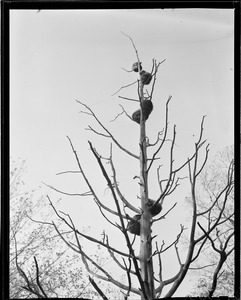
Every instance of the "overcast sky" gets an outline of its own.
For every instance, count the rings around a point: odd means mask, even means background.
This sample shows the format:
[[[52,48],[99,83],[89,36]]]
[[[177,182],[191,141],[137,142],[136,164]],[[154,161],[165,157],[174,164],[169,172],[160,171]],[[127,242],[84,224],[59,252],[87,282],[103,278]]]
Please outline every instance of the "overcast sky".
[[[91,140],[99,153],[108,156],[110,140],[96,136],[85,128],[90,124],[97,130],[101,130],[91,117],[79,112],[84,109],[77,103],[76,99],[90,106],[103,122],[125,147],[137,154],[139,150],[138,142],[139,126],[123,115],[111,122],[121,111],[119,104],[123,105],[129,114],[138,108],[137,103],[121,99],[117,96],[136,98],[136,86],[129,87],[112,96],[121,87],[133,82],[137,79],[137,73],[127,73],[122,68],[129,69],[136,60],[135,53],[129,39],[120,32],[124,32],[132,37],[138,50],[144,70],[151,71],[152,59],[165,62],[160,65],[153,99],[154,109],[147,122],[147,134],[152,142],[164,125],[164,113],[166,101],[171,94],[170,112],[170,138],[173,125],[177,124],[177,135],[175,151],[175,160],[177,164],[182,162],[193,153],[194,143],[198,138],[201,119],[206,114],[204,136],[210,144],[210,161],[216,152],[233,143],[234,129],[233,113],[234,109],[234,11],[230,9],[195,9],[137,10],[40,10],[11,10],[10,15],[10,153],[13,158],[20,157],[27,160],[28,173],[25,179],[27,188],[42,186],[42,181],[67,192],[80,193],[87,190],[82,180],[75,175],[55,175],[59,172],[78,169],[66,136],[70,137],[78,153],[84,168],[103,199],[109,197],[105,182],[100,177],[100,172],[93,157],[90,152],[87,140]],[[119,172],[118,180],[126,196],[136,201],[139,187],[133,177],[139,173],[138,162],[114,148],[113,157]],[[63,197],[62,205],[82,227],[90,225],[86,211],[93,210],[94,220],[98,212],[91,200]],[[178,209],[177,223],[170,222],[167,228],[173,228],[172,235],[169,231],[168,236],[175,237],[179,231],[180,222],[186,222]],[[172,201],[181,201],[190,193],[186,187],[179,190],[166,209],[170,208]],[[150,190],[150,197],[154,199],[158,196],[158,186],[156,182]],[[96,222],[98,235],[105,228],[103,224]],[[165,165],[167,158],[164,153],[159,163]],[[82,211],[81,223],[76,208]],[[39,193],[44,193],[47,189],[41,188]],[[180,202],[179,208],[184,208]]]

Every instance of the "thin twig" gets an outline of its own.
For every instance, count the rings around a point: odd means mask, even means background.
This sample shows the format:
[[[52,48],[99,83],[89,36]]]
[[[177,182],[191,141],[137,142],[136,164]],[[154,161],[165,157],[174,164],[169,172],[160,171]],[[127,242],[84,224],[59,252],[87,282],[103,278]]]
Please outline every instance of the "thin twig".
[[[134,82],[129,84],[125,86],[123,86],[117,91],[113,94],[110,96],[114,96],[115,95],[123,89],[133,85],[137,82],[137,80],[135,81]]]
[[[151,167],[153,162],[154,162],[154,159],[159,152],[163,145],[166,139],[167,132],[168,128],[168,105],[172,97],[173,96],[169,96],[167,101],[166,104],[166,112],[165,127],[163,139],[160,145],[153,155],[152,158],[152,159],[148,167],[147,171],[149,171]]]
[[[43,182],[41,183],[52,189],[62,194],[70,196],[89,196],[93,195],[91,191],[89,191],[79,194],[81,193],[70,193],[64,192],[55,188],[54,187]],[[79,173],[81,173],[80,171]]]
[[[78,173],[82,173],[79,171],[65,171],[61,172],[55,174],[57,175],[60,175],[70,173],[75,173],[73,174]]]
[[[132,153],[128,150],[123,147],[114,137],[111,133],[100,121],[92,110],[88,106],[81,102],[77,100],[76,100],[77,102],[86,108],[95,119],[97,122],[104,130],[117,146],[122,150],[131,156],[137,159],[139,159],[139,156],[136,155]],[[106,136],[103,134],[102,134],[102,135]]]
[[[138,102],[138,103],[141,101],[134,99],[121,96],[118,96],[119,98],[131,101]]]

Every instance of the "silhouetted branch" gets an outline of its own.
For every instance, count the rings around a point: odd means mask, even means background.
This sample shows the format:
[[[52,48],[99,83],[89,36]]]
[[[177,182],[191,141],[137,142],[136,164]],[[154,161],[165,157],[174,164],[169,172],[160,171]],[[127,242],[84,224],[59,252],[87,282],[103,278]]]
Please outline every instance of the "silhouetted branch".
[[[129,38],[135,51],[138,62],[138,65],[140,65],[140,61],[137,49],[131,37],[123,32],[121,31],[122,34]]]
[[[104,300],[108,300],[108,299],[101,290],[92,278],[89,276],[89,280],[92,285],[98,293]]]
[[[154,220],[151,222],[155,222],[158,221],[162,219],[166,219],[165,218],[169,212],[173,209],[174,209],[175,205],[176,206],[177,203],[178,202],[174,203],[174,205],[163,215],[156,219],[152,219]]]
[[[158,132],[156,141],[155,142],[151,144],[149,141],[149,138],[148,140],[147,147],[151,147],[155,146],[158,142],[164,140],[159,137],[163,134],[164,128],[162,131]]]
[[[167,132],[168,128],[168,105],[172,97],[173,96],[169,96],[167,101],[166,104],[166,111],[165,124],[164,135],[160,145],[153,155],[152,158],[152,159],[148,167],[147,171],[149,171],[153,163],[156,156],[159,152],[163,145],[166,139]]]
[[[127,201],[121,192],[117,184],[116,175],[116,173],[112,158],[112,148],[111,146],[110,160],[110,164],[112,169],[114,184],[115,184],[115,188],[117,192],[118,195],[123,203],[130,209],[139,214],[141,213],[141,210],[132,205],[131,203]]]
[[[76,159],[78,166],[83,177],[90,190],[90,191],[94,197],[95,202],[97,203],[98,207],[100,207],[113,214],[114,215],[118,216],[118,213],[115,211],[109,208],[102,203],[99,199],[88,179],[84,172],[84,171],[81,166],[77,153],[72,143],[71,139],[67,136],[68,139],[70,143],[71,147]],[[125,218],[127,218],[123,215],[122,217]]]
[[[132,285],[131,282],[131,275],[130,277],[131,269],[131,260],[132,259],[128,258],[129,263],[129,267],[128,268],[124,259],[123,260],[124,264],[126,269],[128,281],[128,285],[129,287],[127,292],[125,296],[125,299],[129,299],[128,298],[130,294]]]
[[[24,280],[26,284],[26,286],[22,286],[22,288],[35,295],[39,298],[48,298],[41,285],[39,281],[39,277],[38,264],[37,266],[36,261],[35,257],[34,257],[36,268],[36,276],[37,284],[43,294],[43,295],[38,291],[36,286],[33,282],[28,279],[28,277],[21,267],[19,266],[17,257],[18,257],[17,249],[16,234],[17,233],[13,232],[13,236],[15,244],[15,259],[16,267],[20,275]]]
[[[225,242],[225,247],[220,247],[220,249],[219,249],[216,247],[214,242],[208,233],[204,229],[200,224],[198,221],[198,225],[204,233],[206,237],[210,240],[212,247],[213,248],[215,252],[219,253],[220,256],[219,261],[216,267],[213,275],[213,279],[211,287],[209,290],[209,292],[208,296],[211,297],[212,297],[214,292],[215,292],[217,285],[217,283],[218,275],[223,265],[227,258],[227,255],[225,251],[227,246],[227,243],[226,244]],[[233,232],[227,239],[227,241],[228,243],[229,239],[233,236]],[[222,246],[221,244],[220,246]]]
[[[54,190],[59,193],[70,196],[89,196],[93,195],[91,191],[89,191],[82,193],[68,193],[60,190],[54,187],[43,182],[42,182],[43,184],[53,190]],[[81,173],[80,171],[79,173]]]
[[[44,296],[44,298],[48,298],[45,292],[46,291],[44,291],[39,279],[39,269],[36,257],[34,256],[35,265],[36,269],[36,281],[39,288],[43,294]]]
[[[115,193],[113,186],[105,169],[101,161],[101,159],[99,155],[92,145],[90,141],[89,143],[90,147],[92,152],[97,160],[103,174],[103,175],[107,182],[107,184],[111,190],[113,198],[115,202],[120,221],[122,229],[122,231],[125,237],[129,251],[131,257],[133,261],[137,277],[139,282],[143,292],[144,290],[144,284],[140,273],[139,268],[135,254],[128,236],[121,212],[118,200]]]
[[[122,109],[122,112],[118,114],[117,115],[114,119],[109,122],[111,122],[115,121],[118,117],[125,113],[125,114],[129,119],[133,121],[131,116],[129,115],[128,114],[125,110],[123,106],[121,105],[120,105]]]
[[[127,85],[123,86],[113,94],[110,96],[114,96],[115,95],[123,89],[135,84],[137,81],[138,80],[134,81],[134,82]]]
[[[131,156],[137,159],[139,159],[140,158],[136,155],[132,153],[119,144],[119,143],[110,132],[99,120],[95,114],[88,106],[81,102],[77,100],[76,101],[87,109],[90,113],[87,113],[94,117],[97,122],[104,130],[108,135],[107,137],[110,137],[117,146],[122,150]],[[107,135],[101,134],[105,136]]]
[[[131,101],[138,102],[138,103],[141,101],[134,99],[130,98],[121,96],[118,96],[119,98]]]
[[[159,66],[163,63],[164,63],[166,59],[163,60],[157,64],[155,59],[154,61],[153,59],[153,67],[152,71],[151,72],[153,78],[151,91],[150,96],[150,100],[152,100],[152,98],[153,94],[156,81],[156,75],[158,71]],[[152,74],[153,72],[153,68],[154,69],[154,74]]]
[[[61,172],[55,174],[58,175],[59,175],[71,173],[75,174],[78,173],[78,174],[82,172],[79,171],[65,171]]]
[[[202,140],[203,128],[204,116],[202,119],[201,126],[200,135],[197,143],[195,143],[195,151],[191,159],[188,159],[187,161],[182,167],[186,164],[188,164],[189,177],[191,188],[192,210],[193,208],[192,217],[192,221],[190,234],[189,241],[189,246],[185,262],[184,264],[181,264],[180,270],[178,276],[174,276],[175,278],[174,282],[172,286],[165,296],[166,297],[170,297],[174,294],[176,290],[183,280],[187,272],[192,261],[194,250],[196,244],[195,237],[197,218],[197,214],[196,191],[196,186],[197,174],[199,171],[197,170],[198,166],[197,167],[198,157],[198,153],[201,147],[204,143]],[[191,160],[194,159],[193,165],[193,169],[191,166]],[[178,170],[176,169],[175,171],[170,170],[174,173]],[[206,156],[204,160],[206,163]]]

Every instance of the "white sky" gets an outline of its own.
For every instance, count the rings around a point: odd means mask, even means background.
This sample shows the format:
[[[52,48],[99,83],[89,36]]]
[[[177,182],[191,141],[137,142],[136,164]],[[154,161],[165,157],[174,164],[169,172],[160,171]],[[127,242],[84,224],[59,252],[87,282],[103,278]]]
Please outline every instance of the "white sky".
[[[27,160],[28,173],[25,179],[27,187],[41,186],[41,181],[67,192],[80,193],[87,190],[81,179],[75,175],[67,175],[55,176],[59,171],[78,170],[66,136],[70,137],[79,155],[80,160],[102,199],[110,196],[102,179],[96,162],[90,152],[87,140],[91,140],[99,153],[108,156],[110,140],[95,136],[84,129],[90,124],[96,129],[100,129],[89,116],[78,113],[82,108],[74,99],[79,100],[90,106],[110,130],[126,148],[138,154],[138,140],[139,128],[137,124],[122,116],[110,123],[121,110],[119,104],[123,105],[129,114],[138,108],[136,103],[120,99],[119,95],[136,99],[136,87],[133,86],[121,91],[117,96],[110,96],[121,87],[136,80],[138,73],[126,73],[122,68],[129,69],[136,60],[135,53],[128,38],[121,34],[121,31],[131,36],[135,42],[144,70],[151,71],[153,57],[159,61],[166,60],[159,68],[153,101],[154,110],[147,122],[147,133],[152,142],[163,127],[165,103],[169,95],[173,95],[170,105],[170,138],[173,124],[177,124],[177,136],[175,152],[175,163],[180,163],[193,153],[194,143],[197,139],[202,116],[206,114],[204,137],[210,144],[210,160],[216,152],[233,143],[234,81],[233,77],[234,59],[234,11],[222,9],[171,9],[162,10],[43,10],[39,12],[32,10],[12,10],[10,14],[10,148],[12,157],[20,157]],[[104,228],[110,233],[117,232],[102,220],[91,198],[85,199],[63,197],[62,206],[81,227],[91,225],[97,238]],[[119,174],[118,180],[125,195],[136,201],[139,187],[133,177],[138,174],[138,162],[115,149],[113,155]],[[183,186],[165,208],[169,209],[174,202],[178,201],[179,208],[164,221],[169,229],[173,229],[160,238],[171,239],[178,235],[180,223],[185,223],[182,201],[189,192],[188,184]],[[154,199],[158,196],[158,186],[154,179],[150,186],[150,197]],[[166,153],[162,153],[159,164],[168,166]],[[96,222],[89,222],[89,210]],[[59,194],[51,192],[51,196],[57,198]],[[47,189],[41,188],[39,193],[44,193]],[[156,172],[153,168],[152,179]],[[177,222],[173,224],[173,215]],[[180,288],[180,293],[187,291]]]

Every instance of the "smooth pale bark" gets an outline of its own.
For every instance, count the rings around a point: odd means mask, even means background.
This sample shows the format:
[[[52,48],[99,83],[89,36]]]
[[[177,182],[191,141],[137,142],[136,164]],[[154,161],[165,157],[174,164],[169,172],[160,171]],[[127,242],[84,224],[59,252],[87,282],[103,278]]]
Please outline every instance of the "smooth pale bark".
[[[151,226],[151,215],[147,205],[148,201],[148,179],[147,164],[146,141],[145,122],[143,119],[142,111],[141,110],[140,131],[140,143],[139,141],[140,149],[140,192],[142,215],[140,223],[141,224],[140,241],[140,254],[139,252],[140,266],[142,279],[144,282],[146,297],[143,294],[141,300],[147,299],[151,299],[155,298],[154,278],[153,267],[152,255]],[[143,94],[143,85],[141,84],[140,88],[141,102],[144,99]]]

